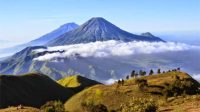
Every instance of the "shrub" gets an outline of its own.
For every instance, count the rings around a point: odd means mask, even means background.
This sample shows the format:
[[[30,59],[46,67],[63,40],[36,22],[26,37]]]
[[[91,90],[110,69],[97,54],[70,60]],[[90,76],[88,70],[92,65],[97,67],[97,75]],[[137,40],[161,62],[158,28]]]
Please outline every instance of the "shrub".
[[[139,73],[140,76],[145,76],[146,75],[146,71],[140,70]]]
[[[84,103],[81,103],[82,108],[86,111],[89,112],[108,112],[107,107],[105,105],[101,104],[96,104],[89,102],[91,103],[82,102]]]
[[[41,107],[40,109],[44,112],[65,112],[64,106],[62,102],[60,101],[50,101],[48,102],[42,106]]]
[[[127,81],[129,79],[129,75],[127,75],[126,77]]]
[[[138,85],[139,89],[143,91],[148,85],[147,80],[145,79],[137,79],[136,78],[135,83]]]
[[[176,80],[170,85],[166,85],[162,92],[165,97],[168,97],[175,96],[188,94],[190,95],[194,94],[198,94],[199,92],[198,88],[198,84],[195,83],[192,79],[188,78],[182,79],[182,81],[179,77],[177,78],[176,76]]]
[[[120,108],[121,110],[121,112],[156,112],[157,108],[157,106],[155,102],[152,98],[148,99],[149,98],[133,98],[133,99],[129,101],[130,102],[126,104],[122,104]]]

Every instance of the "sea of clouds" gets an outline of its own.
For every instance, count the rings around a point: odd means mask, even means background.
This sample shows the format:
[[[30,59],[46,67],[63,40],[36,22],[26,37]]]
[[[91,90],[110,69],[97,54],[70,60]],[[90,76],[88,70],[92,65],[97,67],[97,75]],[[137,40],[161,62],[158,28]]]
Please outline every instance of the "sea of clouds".
[[[139,41],[128,42],[124,42],[120,41],[110,40],[111,41],[97,42],[96,42],[81,44],[68,45],[64,46],[49,47],[46,49],[40,49],[33,51],[35,52],[54,51],[63,51],[65,52],[48,53],[42,56],[36,58],[33,60],[44,61],[49,60],[53,60],[57,58],[73,58],[77,56],[78,55],[82,57],[98,57],[96,58],[102,57],[121,56],[127,56],[137,54],[148,54],[155,53],[168,52],[181,51],[193,49],[200,49],[200,47],[199,46],[195,46],[182,43],[168,42],[146,42],[142,41],[138,42]]]
[[[200,82],[200,74],[193,74],[192,77],[198,81]]]

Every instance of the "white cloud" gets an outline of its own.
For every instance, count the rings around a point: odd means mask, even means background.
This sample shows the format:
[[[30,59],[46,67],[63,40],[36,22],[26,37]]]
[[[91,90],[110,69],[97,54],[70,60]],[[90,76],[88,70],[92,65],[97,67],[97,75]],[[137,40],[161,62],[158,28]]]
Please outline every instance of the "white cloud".
[[[200,82],[200,74],[193,74],[192,77],[198,81]]]
[[[118,80],[113,79],[109,79],[105,81],[104,80],[104,84],[110,85],[116,82]]]
[[[194,46],[182,43],[166,42],[167,43],[161,42],[143,42],[145,41],[137,42],[136,41],[130,42],[125,42],[110,40],[112,41],[96,42],[83,44],[79,44],[69,45],[63,46],[49,47],[46,49],[40,50],[42,49],[36,50],[36,52],[51,51],[64,51],[62,50],[66,51],[62,53],[51,53],[35,58],[35,60],[43,61],[46,60],[52,60],[58,58],[73,58],[77,55],[81,56],[82,57],[100,57],[119,56],[125,56],[137,54],[144,54],[157,53],[175,51],[182,51],[192,49],[199,49],[200,47],[198,46]]]

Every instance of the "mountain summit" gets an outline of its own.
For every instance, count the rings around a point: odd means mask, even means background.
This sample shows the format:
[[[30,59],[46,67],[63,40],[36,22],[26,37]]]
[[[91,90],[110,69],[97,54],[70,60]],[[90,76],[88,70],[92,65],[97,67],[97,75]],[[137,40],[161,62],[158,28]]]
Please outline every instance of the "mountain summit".
[[[47,44],[49,46],[66,45],[71,44],[86,43],[98,41],[117,40],[128,42],[129,41],[164,41],[157,37],[153,38],[150,38],[145,36],[132,34],[121,29],[103,18],[99,17],[96,17],[89,20],[85,23],[76,29],[66,33],[55,39],[54,39]]]
[[[152,37],[157,37],[155,36],[149,32],[144,32],[146,33],[142,33],[141,36]]]
[[[56,38],[61,35],[70,31],[77,28],[79,26],[75,23],[73,22],[71,23],[67,23],[63,25],[62,25],[57,29],[56,29],[53,31],[49,33],[44,35],[41,37],[30,42],[28,43],[33,44],[38,46],[39,45],[43,45],[47,43],[49,41]]]

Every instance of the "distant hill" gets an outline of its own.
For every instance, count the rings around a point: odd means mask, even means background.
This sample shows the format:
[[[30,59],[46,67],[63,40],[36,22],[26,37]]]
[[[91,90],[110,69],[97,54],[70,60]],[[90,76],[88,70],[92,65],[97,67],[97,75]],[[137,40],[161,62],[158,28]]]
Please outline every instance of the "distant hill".
[[[132,34],[121,29],[109,22],[103,18],[99,17],[97,17],[89,20],[85,23],[76,29],[72,31],[66,33],[58,37],[47,43],[48,46],[55,46],[72,44],[85,43],[93,42],[98,41],[116,40],[125,41],[123,42],[134,41],[163,41],[163,40],[157,37],[151,37],[144,35],[138,35]]]
[[[98,84],[100,84],[100,83],[94,80],[89,79],[79,75],[74,75],[72,76],[68,76],[70,77],[63,78],[57,81],[59,84],[65,87],[74,89],[76,91],[80,91],[88,87]]]
[[[196,89],[194,90],[193,87],[194,86],[200,89],[200,84],[186,73],[182,72],[178,72],[172,71],[173,72],[168,72],[155,75],[138,77],[139,78],[131,78],[127,80],[125,79],[123,85],[120,83],[115,83],[111,85],[96,85],[87,89],[84,90],[70,98],[67,102],[66,100],[65,106],[66,110],[70,111],[71,112],[77,112],[79,111],[86,112],[82,106],[82,104],[86,103],[87,104],[101,104],[105,105],[108,109],[109,111],[114,110],[118,112],[122,112],[120,110],[121,106],[127,104],[131,101],[135,99],[140,99],[142,100],[138,100],[142,102],[144,98],[150,101],[154,100],[157,105],[158,103],[158,109],[162,112],[167,111],[175,111],[175,110],[191,112],[187,110],[197,110],[195,109],[200,110],[200,108],[198,105],[200,96],[199,96],[197,92],[194,96],[190,96],[188,95],[187,99],[182,96],[178,96],[174,98],[173,96],[169,97],[169,102],[166,102],[166,100],[164,96],[165,92],[164,91],[169,85],[169,89],[177,84],[181,84],[177,81],[181,81],[181,83],[185,83],[189,87],[191,84],[190,88],[188,88],[186,93],[189,91],[199,91]],[[138,83],[143,81],[146,80],[147,82],[147,86],[142,90],[139,88],[142,83]],[[170,92],[176,92],[171,90]],[[191,102],[194,105],[190,105]],[[134,107],[129,107],[129,109],[130,109]]]
[[[54,39],[66,33],[67,32],[68,32],[77,28],[78,26],[80,26],[75,23],[69,23],[65,24],[54,30],[49,33],[42,36],[38,38],[27,43],[21,44],[22,45],[17,45],[12,47],[0,49],[0,52],[1,54],[6,53],[6,54],[10,53],[14,53],[23,49],[27,47],[34,46],[41,46]]]
[[[55,80],[60,79],[69,75],[64,70],[62,71],[58,70],[52,66],[51,62],[42,61],[38,61],[32,60],[35,58],[39,56],[45,55],[47,53],[54,53],[59,52],[61,51],[51,52],[46,51],[48,52],[39,53],[35,52],[35,50],[42,49],[47,49],[46,47],[42,46],[34,46],[32,47],[28,47],[19,52],[18,52],[10,57],[5,59],[0,62],[0,74],[8,74],[19,75],[32,72],[37,72],[48,75],[50,77]]]
[[[60,85],[48,77],[42,74],[34,73],[29,73],[31,74],[26,74],[21,76],[1,75],[0,78],[0,90],[1,88],[0,97],[0,108],[5,108],[9,106],[17,106],[21,104],[26,106],[39,107],[48,101],[53,100],[57,100],[66,101],[69,97],[73,95],[74,93],[73,91]]]
[[[47,75],[53,79],[58,80],[62,78],[66,77],[70,75],[79,74],[88,78],[98,80],[98,81],[107,80],[111,78],[116,78],[121,77],[121,73],[122,74],[126,71],[130,71],[134,66],[130,64],[114,58],[115,57],[109,58],[90,58],[92,57],[87,58],[77,57],[77,59],[76,60],[67,58],[58,59],[58,62],[46,61],[38,61],[33,59],[43,55],[47,53],[49,54],[59,52],[63,52],[61,51],[57,51],[49,52],[47,51],[39,53],[35,52],[35,50],[46,49],[46,47],[40,46],[35,46],[33,47],[28,47],[8,58],[0,62],[0,74],[8,74],[19,75],[31,72],[38,72]]]

